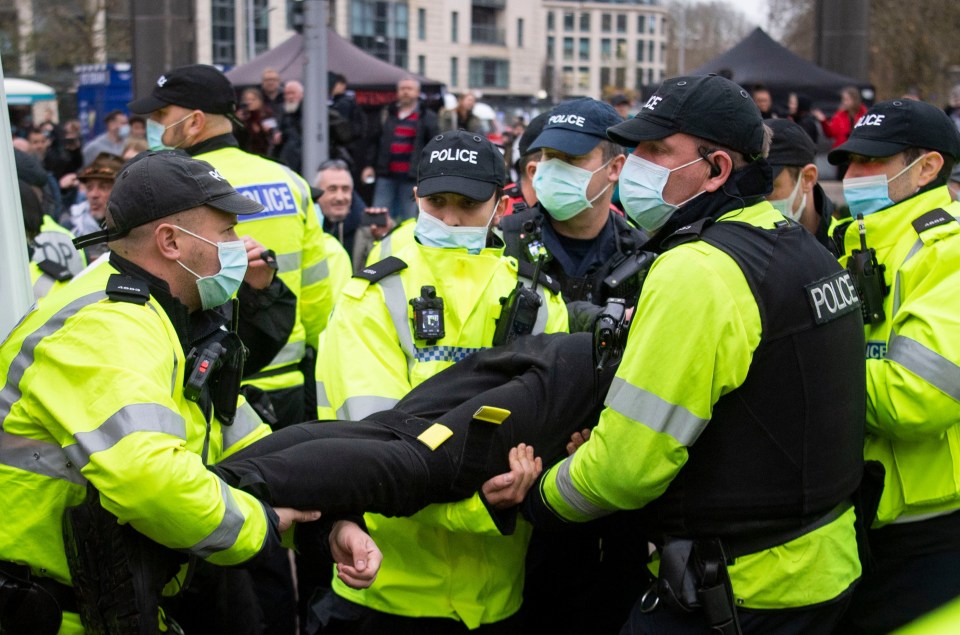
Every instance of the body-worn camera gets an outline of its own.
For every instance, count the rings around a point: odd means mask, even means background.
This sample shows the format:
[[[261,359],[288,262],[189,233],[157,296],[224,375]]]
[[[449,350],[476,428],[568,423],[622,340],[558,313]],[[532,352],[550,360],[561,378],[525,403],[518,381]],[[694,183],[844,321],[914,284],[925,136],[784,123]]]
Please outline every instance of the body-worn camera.
[[[413,307],[415,338],[426,340],[431,345],[445,336],[444,317],[444,304],[443,299],[437,296],[435,287],[429,285],[421,286],[421,295],[410,300],[409,304]]]
[[[875,250],[867,247],[865,227],[862,213],[857,215],[857,221],[861,248],[852,250],[847,266],[853,280],[860,299],[864,322],[868,324],[875,324],[883,322],[885,318],[883,302],[889,291],[884,279],[885,266],[878,263]]]
[[[641,289],[646,276],[657,255],[649,251],[638,251],[629,255],[618,264],[614,268],[603,280],[603,288],[604,296],[608,298],[622,298],[627,306],[634,306],[638,300]]]
[[[622,356],[627,333],[626,320],[626,301],[621,298],[610,298],[595,322],[594,331],[594,359],[596,363],[596,371],[601,371],[606,365],[618,362]]]

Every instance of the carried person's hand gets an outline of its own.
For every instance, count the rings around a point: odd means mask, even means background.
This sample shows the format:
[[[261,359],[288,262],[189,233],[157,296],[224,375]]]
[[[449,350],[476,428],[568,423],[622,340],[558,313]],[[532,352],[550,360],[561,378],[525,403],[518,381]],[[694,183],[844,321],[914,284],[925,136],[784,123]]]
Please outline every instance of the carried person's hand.
[[[584,444],[589,439],[591,434],[591,430],[587,428],[572,434],[570,440],[566,445],[566,449],[568,456],[574,454],[578,448]]]
[[[335,522],[329,536],[331,553],[337,567],[337,576],[350,587],[359,589],[369,587],[375,580],[382,561],[382,554],[373,539],[358,525],[354,522],[345,520]]]
[[[302,523],[307,522],[312,522],[318,520],[321,516],[321,511],[303,511],[290,508],[277,507],[272,510],[279,516],[279,530],[282,534],[296,522]]]
[[[522,443],[510,450],[509,457],[510,472],[498,475],[485,482],[481,489],[483,496],[490,505],[497,509],[507,509],[522,503],[528,491],[536,481],[542,471],[542,459],[535,456],[533,447]]]

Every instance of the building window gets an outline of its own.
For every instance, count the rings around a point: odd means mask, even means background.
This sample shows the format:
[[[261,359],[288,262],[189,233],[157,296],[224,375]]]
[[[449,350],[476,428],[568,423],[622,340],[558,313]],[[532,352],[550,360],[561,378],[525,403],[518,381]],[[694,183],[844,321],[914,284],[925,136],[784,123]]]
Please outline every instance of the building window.
[[[636,80],[635,89],[638,93],[642,95],[644,93],[643,88],[644,88],[643,73],[644,72],[642,68],[636,68]]]
[[[616,60],[627,60],[627,39],[618,38],[616,42]]]
[[[254,50],[251,55],[251,57],[259,54],[268,50],[268,37],[269,33],[268,26],[268,20],[269,10],[267,0],[254,0],[252,10],[253,10],[254,40]]]
[[[612,59],[612,40],[609,38],[601,38],[601,50],[600,55],[601,61],[607,62]]]
[[[497,11],[486,7],[477,6],[473,6],[471,12],[471,42],[475,44],[490,44],[502,46],[506,45],[505,36],[505,30],[498,26],[498,15]]]
[[[646,15],[639,15],[637,25],[637,33],[640,34],[644,33],[646,29]]]
[[[509,62],[506,60],[486,58],[471,58],[469,61],[469,88],[507,88],[509,84]]]
[[[455,87],[459,84],[458,71],[458,57],[450,57],[450,83],[451,87]]]
[[[553,61],[555,58],[555,36],[547,36],[547,48],[546,55],[548,61]]]
[[[626,85],[626,67],[615,67],[615,85],[618,90],[623,90]]]
[[[661,43],[660,50],[660,55],[659,62],[663,64],[666,58],[666,45],[665,43]]]
[[[417,69],[418,67],[417,73],[421,75],[426,75],[426,64],[424,55],[417,55]]]
[[[574,53],[574,38],[570,37],[564,37],[563,40],[563,60],[567,61],[573,59]]]
[[[654,41],[648,41],[647,61],[651,63],[655,62],[654,49]]]
[[[590,61],[590,39],[586,38],[580,38],[579,43],[579,55],[578,59],[581,61]]]
[[[555,13],[552,11],[547,11],[547,31],[555,31]]]
[[[608,67],[602,67],[600,70],[600,87],[602,92],[607,86],[608,88],[611,84],[611,69]]]
[[[585,12],[580,14],[579,25],[579,30],[582,32],[590,32],[590,13]]]
[[[524,18],[517,18],[517,48],[524,48]]]
[[[591,93],[590,80],[591,75],[589,67],[579,67],[578,78],[578,90],[583,94]]]
[[[426,40],[426,8],[418,8],[418,37],[420,41]]]
[[[371,53],[380,59],[405,68],[408,67],[408,5],[380,0],[354,0],[350,5],[350,20],[353,43],[362,49]]]
[[[603,13],[601,16],[601,31],[605,33],[611,32],[612,28],[612,19],[611,14],[607,13]]]
[[[451,27],[450,38],[452,43],[458,42],[458,12],[454,10],[451,14]]]
[[[211,0],[212,54],[212,60],[214,64],[235,64],[237,60],[236,51],[236,3],[232,0]]]
[[[573,31],[575,24],[575,14],[572,12],[564,12],[563,18],[564,22],[564,31]]]
[[[617,33],[627,33],[627,14],[618,14],[616,17],[616,27]]]
[[[572,92],[574,87],[574,69],[570,66],[563,66],[561,78],[562,76],[563,93],[568,94]]]

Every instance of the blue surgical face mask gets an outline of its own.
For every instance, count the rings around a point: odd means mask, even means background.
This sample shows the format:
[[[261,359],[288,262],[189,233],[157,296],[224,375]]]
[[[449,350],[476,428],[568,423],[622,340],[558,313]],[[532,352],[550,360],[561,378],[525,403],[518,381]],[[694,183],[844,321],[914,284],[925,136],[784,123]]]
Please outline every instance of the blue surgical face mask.
[[[124,124],[119,128],[118,133],[120,137],[124,139],[127,138],[130,132],[130,124]]]
[[[220,269],[217,273],[210,276],[201,276],[178,260],[179,265],[198,278],[196,282],[201,300],[201,306],[205,310],[217,307],[227,302],[238,290],[243,280],[247,267],[247,258],[246,249],[242,240],[222,242],[214,242],[178,226],[174,225],[179,230],[202,241],[217,247]]]
[[[422,245],[441,248],[466,248],[470,254],[476,254],[486,247],[490,224],[496,212],[497,202],[495,201],[493,210],[486,224],[480,227],[470,226],[450,226],[426,212],[419,205],[419,213],[414,230],[415,236]]]
[[[844,178],[842,184],[845,201],[849,207],[851,215],[855,218],[859,215],[868,215],[894,205],[889,196],[889,183],[901,176],[926,156],[922,155],[889,179],[883,174],[861,177]]]
[[[790,195],[784,199],[770,200],[771,205],[779,211],[786,217],[799,222],[805,208],[806,200],[806,193],[803,194],[799,206],[795,209],[794,205],[799,192],[802,179],[798,178],[797,182]]]
[[[587,189],[594,174],[607,166],[612,159],[593,171],[574,166],[555,158],[539,161],[532,183],[539,201],[552,218],[558,221],[568,220],[589,208],[612,184],[611,182],[592,198],[588,198]]]
[[[149,149],[154,151],[165,150],[172,150],[182,145],[182,142],[175,147],[168,146],[163,143],[162,138],[166,130],[181,123],[191,116],[193,111],[180,120],[170,125],[165,127],[161,124],[151,119],[147,119],[146,124],[146,139]]]
[[[668,203],[663,199],[663,191],[672,172],[705,160],[701,157],[672,169],[666,168],[631,154],[627,159],[619,180],[619,189],[621,202],[627,214],[645,231],[652,232],[662,228],[677,209],[703,193],[702,191],[676,205]]]

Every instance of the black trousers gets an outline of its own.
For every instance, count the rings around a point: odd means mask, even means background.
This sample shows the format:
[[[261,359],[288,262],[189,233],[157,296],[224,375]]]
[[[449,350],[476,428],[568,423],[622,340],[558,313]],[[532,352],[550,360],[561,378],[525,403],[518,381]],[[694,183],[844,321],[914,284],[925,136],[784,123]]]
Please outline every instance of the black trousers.
[[[367,511],[393,516],[411,515],[429,504],[459,500],[472,495],[490,477],[508,471],[508,449],[522,442],[531,444],[547,464],[565,455],[565,446],[572,432],[595,424],[616,368],[611,366],[597,373],[593,364],[593,337],[587,333],[528,336],[503,347],[480,351],[422,383],[391,410],[377,413],[357,422],[334,421],[312,422],[281,429],[213,468],[228,484],[247,490],[271,505],[321,510],[330,517]],[[416,438],[436,421],[451,429],[453,435],[433,451]],[[512,413],[500,426],[472,420],[481,405],[507,409]]]

